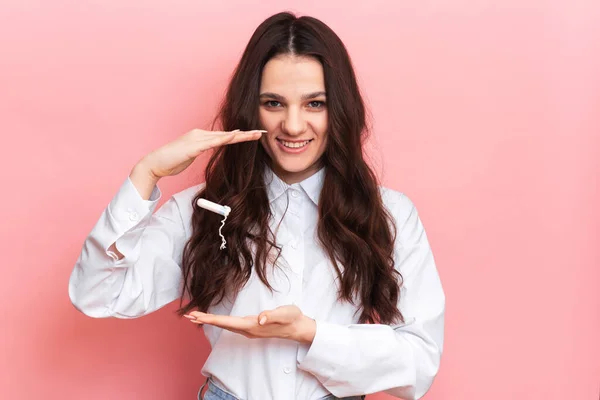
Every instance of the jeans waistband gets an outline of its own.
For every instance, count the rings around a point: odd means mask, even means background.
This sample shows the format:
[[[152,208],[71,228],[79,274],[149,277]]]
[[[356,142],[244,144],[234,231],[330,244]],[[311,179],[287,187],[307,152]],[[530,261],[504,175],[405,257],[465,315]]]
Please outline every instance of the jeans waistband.
[[[201,387],[198,393],[197,400],[239,400],[238,398],[228,393],[219,387],[215,384],[208,378],[204,384]],[[203,397],[201,392],[206,385],[207,389]]]
[[[217,386],[209,377],[204,384],[200,388],[198,392],[197,400],[241,400]],[[355,396],[340,398],[336,397],[332,394],[326,396],[319,399],[320,400],[361,400],[365,399],[365,396]],[[207,386],[207,389],[203,397],[201,393],[205,386]]]

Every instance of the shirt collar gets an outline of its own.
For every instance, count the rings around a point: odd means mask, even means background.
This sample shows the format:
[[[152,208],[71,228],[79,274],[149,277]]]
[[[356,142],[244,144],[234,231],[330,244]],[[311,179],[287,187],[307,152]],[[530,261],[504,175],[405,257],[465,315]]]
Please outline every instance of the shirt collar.
[[[265,183],[267,187],[268,198],[270,203],[277,199],[291,187],[301,187],[308,196],[314,203],[316,205],[318,205],[320,195],[324,180],[325,172],[325,168],[323,167],[313,175],[298,183],[290,185],[285,182],[280,178],[267,166],[265,169]]]

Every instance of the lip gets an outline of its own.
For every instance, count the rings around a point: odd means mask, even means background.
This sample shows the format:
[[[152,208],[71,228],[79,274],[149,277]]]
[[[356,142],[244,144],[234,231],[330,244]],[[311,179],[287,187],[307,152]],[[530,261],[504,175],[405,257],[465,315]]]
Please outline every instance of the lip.
[[[307,150],[307,149],[311,144],[313,140],[314,139],[296,140],[285,140],[286,142],[297,143],[306,142],[304,141],[309,140],[311,141],[304,146],[299,148],[290,148],[283,145],[280,140],[284,140],[282,139],[276,139],[277,144],[280,150],[286,153],[293,154],[298,154],[303,152]]]
[[[281,141],[283,141],[295,143],[309,141],[311,141],[315,138],[299,139],[287,139],[279,137],[276,137],[276,140]]]

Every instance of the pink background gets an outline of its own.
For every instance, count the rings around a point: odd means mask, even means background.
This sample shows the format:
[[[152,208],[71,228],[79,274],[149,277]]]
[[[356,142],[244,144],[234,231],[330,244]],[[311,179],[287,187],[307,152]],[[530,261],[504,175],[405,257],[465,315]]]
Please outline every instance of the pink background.
[[[255,27],[270,14],[286,9],[320,17],[346,42],[374,116],[374,141],[370,150],[385,185],[406,192],[418,206],[432,243],[447,296],[447,334],[441,371],[427,400],[573,399],[597,400],[600,381],[599,207],[600,138],[600,2],[555,0],[363,2],[331,1],[74,1],[4,1],[0,8],[0,110],[2,195],[1,199],[3,274],[1,281],[0,399],[193,399],[201,380],[199,372],[209,349],[199,330],[174,315],[175,304],[138,320],[95,320],[78,313],[68,301],[67,280],[85,237],[136,161],[146,153],[194,127],[207,127],[233,67]],[[166,197],[196,182],[202,160],[190,171],[160,183]],[[383,394],[369,399],[388,399]]]

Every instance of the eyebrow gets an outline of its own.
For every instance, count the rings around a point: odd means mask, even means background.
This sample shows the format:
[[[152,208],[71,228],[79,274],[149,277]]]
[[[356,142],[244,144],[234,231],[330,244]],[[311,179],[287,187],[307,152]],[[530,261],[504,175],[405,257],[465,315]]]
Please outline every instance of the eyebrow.
[[[259,97],[262,98],[270,98],[274,99],[278,101],[284,101],[285,97],[282,96],[275,93],[269,92],[264,92],[266,93],[261,93]],[[317,91],[319,92],[315,92],[302,95],[301,99],[303,100],[307,100],[315,98],[322,96],[326,96],[326,92],[324,91]]]

